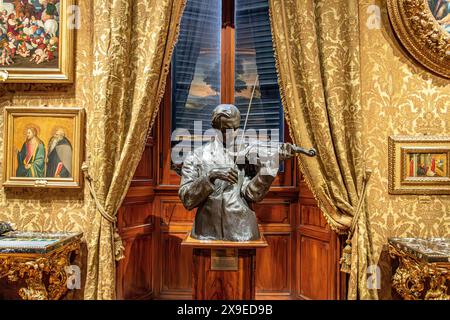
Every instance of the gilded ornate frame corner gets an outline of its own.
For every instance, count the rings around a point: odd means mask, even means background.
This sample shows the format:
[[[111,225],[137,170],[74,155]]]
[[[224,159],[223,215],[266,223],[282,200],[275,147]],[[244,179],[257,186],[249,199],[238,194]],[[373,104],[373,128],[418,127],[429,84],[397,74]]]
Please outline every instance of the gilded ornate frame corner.
[[[445,31],[439,24],[434,17],[429,7],[427,0],[387,0],[387,6],[389,17],[395,32],[400,41],[410,54],[420,63],[428,69],[439,75],[450,79],[450,34]]]

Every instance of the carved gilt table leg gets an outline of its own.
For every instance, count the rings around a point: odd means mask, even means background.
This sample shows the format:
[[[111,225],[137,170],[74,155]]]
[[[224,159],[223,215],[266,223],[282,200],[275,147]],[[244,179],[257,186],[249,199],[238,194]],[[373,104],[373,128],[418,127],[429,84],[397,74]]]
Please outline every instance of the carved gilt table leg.
[[[448,288],[447,283],[450,282],[450,273],[447,269],[443,269],[436,266],[427,268],[430,276],[430,288],[427,292],[426,297],[425,295],[425,300],[450,300],[450,296],[448,293]]]
[[[443,261],[439,262],[431,262],[420,260],[420,256],[418,257],[401,250],[390,244],[389,249],[391,257],[398,259],[399,265],[392,279],[392,286],[405,300],[416,300],[420,299],[431,300],[450,300],[449,288],[450,280],[450,272],[449,263]]]
[[[43,272],[38,266],[36,269],[32,269],[26,272],[29,274],[24,278],[27,285],[27,288],[20,288],[19,293],[20,297],[24,300],[48,300],[48,294],[45,286],[43,282]],[[30,268],[34,268],[33,264]]]
[[[80,240],[69,244],[54,252],[49,255],[40,256],[14,255],[0,255],[0,278],[6,278],[11,282],[17,282],[22,278],[27,286],[20,289],[18,293],[23,300],[58,300],[68,291],[67,284],[67,276],[66,269],[70,264],[70,257],[72,252],[78,252],[80,248]],[[48,275],[48,285],[46,283],[44,275]]]
[[[62,251],[61,251],[56,254],[51,258],[50,265],[50,274],[48,290],[49,292],[49,300],[57,300],[61,298],[68,290],[67,283],[67,274],[66,269],[70,264],[70,257],[72,252],[79,253],[80,246],[80,242],[75,242],[65,247]]]
[[[48,268],[48,260],[45,258],[40,258],[25,262],[23,257],[7,256],[9,257],[0,257],[0,278],[6,277],[11,282],[17,282],[23,278],[27,286],[27,287],[20,289],[18,293],[21,298],[25,300],[46,300],[48,297],[47,291],[43,282],[43,274]]]
[[[425,275],[422,268],[412,259],[401,251],[397,250],[394,246],[390,246],[390,254],[392,258],[398,258],[399,262],[399,265],[392,279],[392,285],[395,290],[406,300],[417,300],[422,299],[423,294],[425,286]]]

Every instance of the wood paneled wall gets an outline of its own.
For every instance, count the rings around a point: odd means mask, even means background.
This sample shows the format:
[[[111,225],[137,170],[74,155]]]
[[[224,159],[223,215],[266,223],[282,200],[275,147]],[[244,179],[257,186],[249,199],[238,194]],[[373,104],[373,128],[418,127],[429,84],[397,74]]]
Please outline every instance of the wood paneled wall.
[[[192,249],[181,247],[181,242],[190,229],[196,212],[185,210],[177,195],[179,177],[170,168],[170,98],[166,97],[155,125],[148,139],[145,151],[125,201],[119,212],[118,228],[124,241],[126,258],[118,263],[117,274],[117,293],[119,299],[190,299],[192,291],[191,285]],[[330,230],[313,197],[304,182],[299,179],[296,160],[286,162],[284,172],[278,177],[267,198],[255,206],[261,229],[269,244],[268,248],[258,250],[256,264],[256,299],[339,299],[345,297],[345,280],[339,270],[339,256],[341,243],[337,235]]]

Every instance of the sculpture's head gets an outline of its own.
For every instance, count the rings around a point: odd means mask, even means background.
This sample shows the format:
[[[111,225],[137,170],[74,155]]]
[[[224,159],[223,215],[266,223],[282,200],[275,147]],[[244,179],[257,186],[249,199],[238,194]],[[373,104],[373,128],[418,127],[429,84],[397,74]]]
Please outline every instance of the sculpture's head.
[[[241,115],[239,109],[235,106],[231,104],[220,104],[213,110],[212,115],[212,128],[216,129],[222,133],[222,141],[225,146],[228,141],[234,141],[237,135],[240,124],[241,119]]]

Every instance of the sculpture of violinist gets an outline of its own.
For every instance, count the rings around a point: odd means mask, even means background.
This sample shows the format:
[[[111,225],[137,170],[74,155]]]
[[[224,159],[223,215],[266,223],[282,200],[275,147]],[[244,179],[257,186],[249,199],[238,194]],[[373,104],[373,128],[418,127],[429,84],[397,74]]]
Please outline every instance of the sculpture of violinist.
[[[251,210],[249,204],[263,200],[278,172],[279,164],[277,160],[282,161],[293,157],[295,153],[301,152],[311,156],[315,155],[315,149],[307,151],[294,145],[287,143],[280,144],[274,152],[266,154],[264,158],[258,158],[254,164],[250,164],[245,154],[251,147],[247,145],[234,147],[241,118],[238,108],[233,105],[222,104],[215,108],[212,115],[212,127],[218,132],[209,143],[197,148],[185,158],[181,172],[182,177],[179,192],[180,198],[186,209],[191,210],[198,207],[191,234],[193,238],[204,240],[252,241],[260,238],[255,212]],[[236,160],[243,154],[245,159],[240,162]],[[234,148],[228,148],[231,144]],[[250,166],[254,170],[249,170]]]

